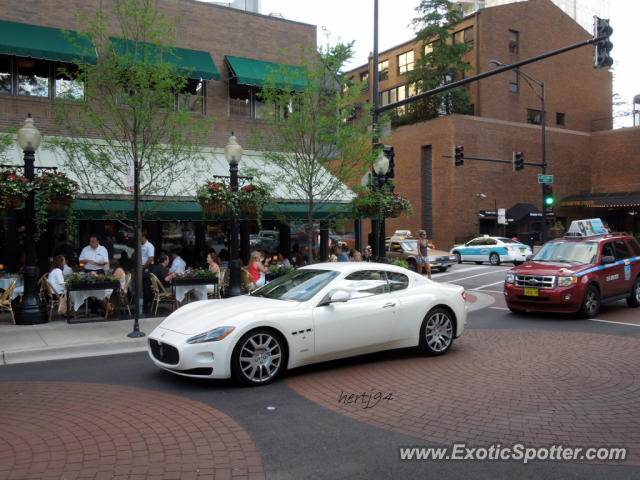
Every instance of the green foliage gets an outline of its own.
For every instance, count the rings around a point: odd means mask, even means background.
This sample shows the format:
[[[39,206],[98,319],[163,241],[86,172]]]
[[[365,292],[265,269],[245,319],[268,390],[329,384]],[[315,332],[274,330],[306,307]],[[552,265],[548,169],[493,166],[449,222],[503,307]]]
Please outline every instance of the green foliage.
[[[301,68],[294,74],[285,66],[274,71],[262,91],[261,99],[268,107],[264,126],[252,133],[251,144],[255,149],[265,151],[266,158],[277,167],[278,173],[270,178],[273,183],[281,183],[282,174],[287,174],[287,189],[292,197],[304,199],[307,206],[307,229],[312,231],[316,211],[327,204],[352,195],[345,185],[357,183],[372,164],[371,135],[366,128],[371,124],[370,105],[362,105],[359,101],[362,97],[362,85],[349,85],[340,71],[346,60],[352,56],[353,50],[351,43],[337,45],[318,51],[303,48],[299,64]],[[289,76],[290,86],[282,88],[282,82],[275,80]],[[304,84],[304,91],[295,91],[294,82]],[[307,245],[311,253],[311,235]],[[290,77],[297,73],[297,78]]]
[[[176,276],[177,279],[200,278],[217,278],[219,272],[212,272],[206,269],[200,268],[190,268],[182,272],[177,273]]]
[[[9,195],[25,197],[27,196],[32,187],[30,182],[26,178],[11,171],[0,172],[0,196],[4,198]]]
[[[392,264],[398,266],[403,267],[408,269],[409,267],[408,261],[400,259],[396,259],[394,260],[393,260]]]
[[[199,204],[203,204],[218,201],[227,204],[232,203],[233,194],[230,187],[221,182],[208,182],[207,184],[199,187],[196,191],[196,198]]]
[[[352,201],[352,207],[353,211],[356,216],[371,217],[381,215],[381,214],[388,218],[394,218],[399,216],[400,214],[411,215],[413,212],[411,204],[407,196],[403,196],[398,193],[394,193],[391,188],[387,187],[376,189],[361,187],[356,190],[356,196]]]
[[[472,49],[466,42],[453,43],[453,31],[462,19],[462,15],[450,0],[422,0],[416,8],[418,16],[412,22],[417,31],[417,38],[422,42],[423,52],[426,45],[430,47],[426,54],[418,56],[414,69],[407,74],[407,83],[415,85],[417,92],[427,91],[463,78],[464,73],[472,68],[462,57]],[[462,86],[409,104],[402,113],[394,112],[391,116],[392,125],[396,126],[419,121],[453,113],[469,113],[470,99],[466,87]]]
[[[65,284],[67,288],[78,284],[82,285],[89,284],[94,284],[106,282],[119,282],[118,278],[117,278],[112,275],[108,274],[86,273],[74,273],[66,279]]]

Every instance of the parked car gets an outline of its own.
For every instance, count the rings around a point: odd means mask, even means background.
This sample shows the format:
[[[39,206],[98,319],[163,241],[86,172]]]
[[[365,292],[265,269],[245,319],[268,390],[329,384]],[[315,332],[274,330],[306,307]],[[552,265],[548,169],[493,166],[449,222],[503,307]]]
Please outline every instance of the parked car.
[[[117,260],[121,259],[122,252],[126,252],[128,258],[132,258],[133,254],[134,254],[135,250],[134,248],[123,244],[114,244],[113,247],[113,258]]]
[[[513,313],[523,313],[527,310],[554,312],[578,312],[582,316],[588,318],[596,316],[599,311],[601,303],[625,298],[629,306],[635,308],[640,306],[640,243],[631,235],[602,233],[601,222],[590,219],[573,221],[566,237],[547,242],[531,261],[507,271],[504,289],[507,306]]]
[[[493,265],[500,265],[501,262],[511,262],[516,266],[528,260],[532,254],[531,247],[518,241],[503,237],[494,237],[486,235],[471,240],[463,245],[457,245],[452,248],[450,253],[456,256],[456,260],[459,264],[464,261],[474,261],[478,264],[488,261]]]
[[[344,262],[315,264],[290,272],[247,295],[224,299],[193,302],[173,312],[149,335],[148,352],[151,359],[158,367],[183,376],[215,378],[233,377],[242,383],[253,385],[264,385],[276,379],[284,370],[308,364],[390,349],[418,346],[422,352],[432,355],[444,355],[465,328],[467,317],[464,288],[456,285],[432,282],[415,273],[394,265]]]
[[[393,260],[397,259],[406,260],[410,269],[417,272],[418,238],[408,238],[401,236],[397,237],[395,236],[386,239],[386,256]],[[447,270],[450,266],[456,263],[456,257],[445,251],[429,248],[428,253],[428,260],[431,265],[432,269],[442,272]]]

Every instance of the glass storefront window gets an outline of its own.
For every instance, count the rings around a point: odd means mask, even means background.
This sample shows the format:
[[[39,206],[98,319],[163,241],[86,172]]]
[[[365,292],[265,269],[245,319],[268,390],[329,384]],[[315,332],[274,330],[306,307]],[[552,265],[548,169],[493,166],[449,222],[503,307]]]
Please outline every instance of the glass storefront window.
[[[17,62],[18,72],[18,95],[48,98],[50,94],[49,89],[49,70],[50,62],[43,60],[38,60],[30,58],[18,58]]]
[[[200,113],[204,114],[205,82],[199,79],[188,79],[186,84],[182,92],[177,94],[177,109],[184,110],[195,113]]]
[[[55,92],[56,98],[61,98],[69,100],[84,100],[84,83],[70,78],[75,76],[74,72],[78,69],[75,65],[72,64],[56,63],[55,82]]]
[[[11,63],[11,57],[6,55],[0,55],[0,94],[12,94],[12,86]]]
[[[251,118],[251,87],[246,85],[230,84],[229,87],[229,117],[246,118]]]

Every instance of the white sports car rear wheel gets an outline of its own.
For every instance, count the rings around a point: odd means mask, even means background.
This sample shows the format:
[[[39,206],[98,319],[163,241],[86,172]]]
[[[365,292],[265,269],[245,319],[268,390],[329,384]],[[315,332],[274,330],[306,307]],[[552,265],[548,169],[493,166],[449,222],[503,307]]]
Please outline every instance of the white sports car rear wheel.
[[[440,307],[436,307],[429,312],[423,321],[420,332],[420,349],[425,353],[432,356],[444,354],[451,346],[454,336],[454,323],[452,314],[447,310]]]

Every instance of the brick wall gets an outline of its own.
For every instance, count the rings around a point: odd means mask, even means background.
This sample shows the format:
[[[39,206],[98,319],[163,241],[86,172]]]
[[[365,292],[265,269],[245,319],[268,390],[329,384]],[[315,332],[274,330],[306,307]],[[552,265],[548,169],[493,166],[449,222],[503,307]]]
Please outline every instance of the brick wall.
[[[592,147],[591,156],[592,162],[591,191],[595,193],[640,191],[640,126],[636,127],[594,133],[592,139]]]

